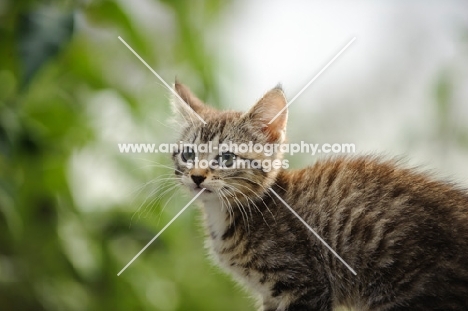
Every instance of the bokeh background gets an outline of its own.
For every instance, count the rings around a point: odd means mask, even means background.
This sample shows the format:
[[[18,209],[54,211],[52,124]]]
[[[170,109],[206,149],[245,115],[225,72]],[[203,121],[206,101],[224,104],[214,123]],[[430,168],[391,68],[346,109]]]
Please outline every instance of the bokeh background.
[[[169,156],[162,154],[119,154],[117,143],[169,143],[176,139],[176,130],[167,122],[171,115],[168,90],[118,39],[119,35],[169,83],[177,77],[208,103],[219,108],[245,110],[270,88],[281,82],[288,98],[292,98],[353,36],[357,40],[290,106],[289,142],[354,143],[358,153],[377,153],[392,156],[404,156],[409,164],[432,170],[439,176],[468,186],[468,8],[467,1],[354,1],[225,1],[205,0],[185,1],[127,0],[39,1],[1,0],[0,5],[0,310],[163,310],[254,310],[254,299],[212,265],[205,252],[198,212],[195,207],[189,209],[119,277],[118,272],[188,201],[181,191],[173,188]],[[320,156],[302,155],[288,157],[293,168],[314,163]]]

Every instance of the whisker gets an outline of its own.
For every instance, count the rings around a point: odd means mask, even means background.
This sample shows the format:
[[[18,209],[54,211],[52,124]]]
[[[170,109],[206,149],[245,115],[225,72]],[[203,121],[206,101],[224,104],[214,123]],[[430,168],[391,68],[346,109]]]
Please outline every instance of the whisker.
[[[267,188],[261,184],[250,179],[244,177],[234,176],[228,176],[223,178],[228,179],[240,179],[245,180],[250,183],[257,185],[262,189],[264,190],[265,194],[269,196],[273,201],[274,199],[274,197],[272,197]],[[274,202],[276,202],[275,200]]]
[[[265,202],[261,196],[260,196],[255,192],[247,186],[245,185],[233,182],[230,183],[239,186],[241,186],[245,188],[249,191],[251,192],[260,200],[271,215],[272,217],[275,221],[276,223],[276,219],[275,217],[268,206]],[[246,197],[250,199],[258,211],[262,214],[262,218],[263,216],[263,214],[258,207],[254,202],[253,202],[254,201],[247,196]],[[242,193],[243,192],[240,192],[244,195],[246,195]]]
[[[157,219],[157,224],[159,224],[161,217],[166,207],[172,199],[176,193],[177,193],[181,190],[180,189],[177,184],[170,189],[168,190],[171,191],[174,189],[176,189],[170,196],[166,201],[166,202],[163,207],[159,213],[158,220]]]
[[[261,215],[266,225],[269,227],[269,225],[264,216],[262,212],[254,201],[249,197],[237,188],[234,186],[232,187],[239,193],[245,197],[249,206],[250,207],[250,205],[249,200],[255,208]],[[237,185],[246,187],[249,190],[260,198],[268,210],[269,210],[268,206],[265,203],[258,195],[246,186],[241,184],[237,184]],[[249,211],[250,209],[249,207]],[[271,211],[270,212],[271,214]],[[273,217],[274,219],[274,216]]]
[[[134,217],[138,214],[138,219],[140,219],[143,215],[143,214],[147,209],[154,201],[154,199],[153,198],[147,206],[146,204],[151,197],[158,191],[165,189],[169,186],[171,186],[171,183],[177,181],[177,180],[181,178],[175,177],[166,177],[162,178],[156,178],[149,181],[139,188],[138,193],[140,193],[148,186],[152,184],[166,182],[171,182],[169,184],[159,185],[158,185],[153,189],[150,192],[136,210],[133,214],[130,221],[130,226],[133,221]],[[161,195],[159,195],[155,197],[157,198]],[[142,211],[142,207],[144,207],[143,209]]]
[[[156,206],[161,200],[164,196],[165,194],[169,192],[176,187],[177,187],[177,184],[165,184],[164,189],[163,187],[164,190],[154,198],[152,199],[148,205],[148,208],[145,209],[145,214],[144,216],[145,218],[149,216],[152,212]]]
[[[233,225],[235,228],[235,223],[236,219],[234,216],[234,212],[230,201],[227,198],[225,193],[226,191],[222,189],[219,189],[219,192],[225,200],[227,204],[226,206],[228,210],[230,217],[230,221]]]
[[[155,167],[158,167],[165,168],[177,171],[183,174],[183,172],[174,168],[173,166],[165,165],[160,163],[153,160],[151,160],[143,158],[136,158],[138,159],[149,162],[152,164],[154,164]]]
[[[236,204],[241,212],[244,222],[244,228],[246,224],[248,232],[250,232],[250,225],[248,219],[248,214],[241,202],[239,201],[237,197],[233,194],[232,196]],[[232,188],[233,187],[229,185],[225,185],[225,187],[229,187],[229,190],[225,189],[230,192],[230,191]],[[244,216],[245,213],[245,218]],[[252,213],[251,216],[252,218]],[[233,190],[235,190],[234,188]]]

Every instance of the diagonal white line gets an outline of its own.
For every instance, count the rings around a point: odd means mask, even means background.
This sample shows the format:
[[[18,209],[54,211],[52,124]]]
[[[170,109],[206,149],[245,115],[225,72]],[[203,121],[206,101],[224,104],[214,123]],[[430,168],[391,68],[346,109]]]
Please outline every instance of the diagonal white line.
[[[278,199],[299,219],[326,247],[332,252],[334,256],[338,258],[354,275],[357,275],[357,273],[329,246],[306,222],[282,199],[272,188],[268,189],[273,192]]]
[[[135,56],[153,73],[170,91],[179,99],[186,104],[189,108],[193,110],[177,93],[174,89],[167,84],[158,73],[151,68],[130,46],[126,43],[124,39],[123,39],[119,36],[118,38]],[[198,118],[206,125],[207,124],[201,116],[199,115],[194,111],[193,111]]]
[[[353,37],[329,62],[312,78],[312,80],[307,83],[288,103],[284,108],[275,115],[268,124],[270,124],[286,109],[311,85],[335,60],[356,40],[356,37]]]
[[[179,211],[177,215],[175,215],[163,229],[149,242],[147,244],[139,253],[135,255],[131,261],[116,275],[119,276],[147,249],[165,230],[183,213],[198,196],[205,190],[207,189],[203,188],[196,194],[196,196],[189,201],[183,208]]]

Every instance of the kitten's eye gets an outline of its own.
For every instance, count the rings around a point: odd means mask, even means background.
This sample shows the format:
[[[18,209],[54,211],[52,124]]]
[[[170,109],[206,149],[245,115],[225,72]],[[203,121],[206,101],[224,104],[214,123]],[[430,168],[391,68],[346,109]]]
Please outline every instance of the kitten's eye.
[[[220,155],[220,160],[219,160],[222,166],[229,167],[230,167],[233,165],[236,158],[236,155],[230,152],[225,152]]]
[[[182,160],[186,162],[189,161],[193,161],[195,158],[195,152],[190,148],[184,149],[181,156],[182,156]]]

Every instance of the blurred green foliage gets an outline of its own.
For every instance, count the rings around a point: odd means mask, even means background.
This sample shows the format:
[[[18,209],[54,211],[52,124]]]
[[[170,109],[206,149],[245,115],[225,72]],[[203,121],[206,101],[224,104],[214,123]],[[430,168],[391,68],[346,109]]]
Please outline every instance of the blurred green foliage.
[[[99,0],[65,1],[2,0],[0,4],[0,310],[165,310],[253,310],[253,300],[209,262],[203,244],[203,231],[195,209],[189,209],[118,278],[118,273],[188,201],[170,191],[170,181],[163,176],[172,173],[167,155],[131,155],[118,153],[117,142],[166,142],[176,130],[165,121],[170,114],[167,90],[119,40],[119,35],[169,82],[176,76],[211,104],[219,103],[216,56],[209,46],[209,31],[229,6],[229,1],[207,0],[184,1],[154,0]],[[454,142],[467,149],[468,135],[453,122],[454,77],[449,68],[437,75],[433,89],[437,115],[435,139],[442,147]],[[425,138],[409,132],[408,145],[416,144]],[[100,184],[103,177],[115,185],[108,191]]]
[[[190,80],[202,98],[216,99],[215,63],[206,46],[202,29],[216,20],[228,1],[137,1],[154,9],[166,28],[149,28],[140,23],[130,9],[132,3],[123,1],[44,2],[7,0],[0,5],[0,310],[250,310],[253,303],[234,283],[217,271],[206,257],[203,245],[203,233],[194,211],[184,214],[118,278],[117,273],[164,225],[187,201],[176,198],[162,211],[167,197],[148,203],[158,217],[131,217],[139,205],[145,205],[145,191],[133,195],[134,202],[97,200],[92,206],[80,205],[79,189],[99,178],[98,173],[85,175],[86,181],[76,184],[73,168],[74,158],[84,150],[93,150],[104,157],[105,162],[117,163],[120,175],[138,185],[169,171],[159,167],[143,170],[144,160],[119,155],[115,144],[104,141],[91,112],[106,107],[100,96],[110,94],[125,104],[124,111],[133,124],[149,129],[155,139],[168,133],[149,116],[168,115],[167,91],[119,41],[116,36],[122,36],[156,71],[163,70],[171,79],[176,74],[183,75],[183,80]],[[122,128],[121,120],[110,120],[116,130]],[[150,194],[156,193],[149,182]],[[124,189],[130,195],[133,189]],[[141,87],[134,79],[144,83]],[[135,71],[140,78],[134,78]]]

